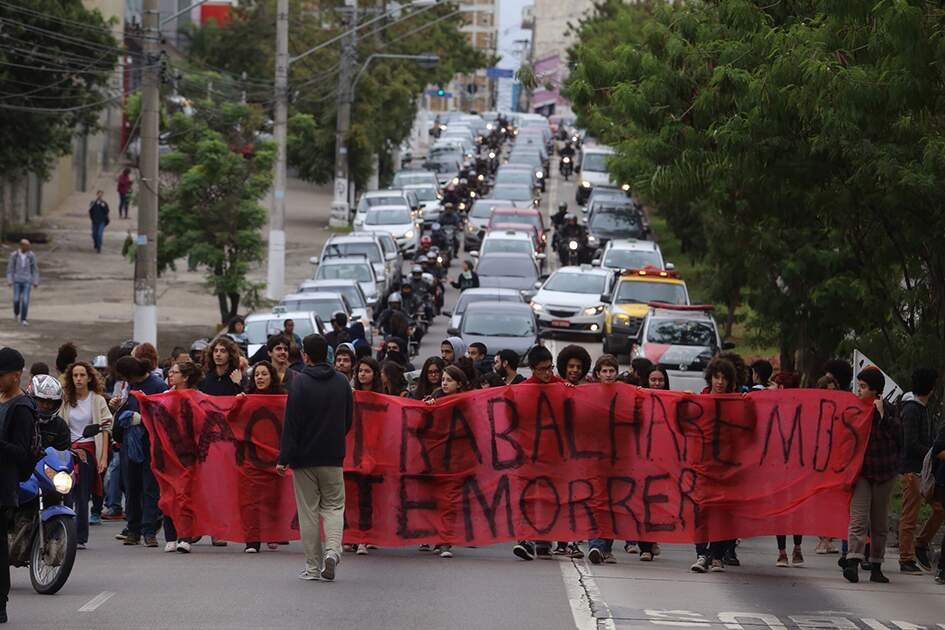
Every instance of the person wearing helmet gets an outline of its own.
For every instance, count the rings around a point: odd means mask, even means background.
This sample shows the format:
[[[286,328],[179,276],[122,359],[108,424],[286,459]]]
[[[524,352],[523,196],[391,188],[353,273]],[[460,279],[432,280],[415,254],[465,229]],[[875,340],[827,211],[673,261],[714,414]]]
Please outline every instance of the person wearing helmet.
[[[425,252],[429,250],[433,243],[431,236],[427,235],[423,235],[420,240],[420,247],[423,252]]]
[[[403,306],[402,293],[394,291],[387,297],[387,308],[380,313],[377,321],[378,329],[385,335],[390,334],[391,328],[404,318],[402,310]]]
[[[562,264],[565,265],[569,255],[568,247],[569,241],[574,240],[578,241],[578,251],[580,252],[584,247],[586,243],[586,237],[584,227],[579,224],[575,215],[568,213],[565,217],[565,224],[559,230],[558,242],[559,258]]]
[[[71,443],[71,433],[67,423],[60,415],[62,404],[62,387],[60,381],[54,377],[47,374],[41,374],[34,377],[31,382],[31,394],[36,406],[42,444],[43,449],[50,447],[60,451],[69,450]]]
[[[560,229],[565,222],[568,210],[568,202],[561,202],[558,206],[557,210],[551,217],[552,222],[555,228],[556,229]]]

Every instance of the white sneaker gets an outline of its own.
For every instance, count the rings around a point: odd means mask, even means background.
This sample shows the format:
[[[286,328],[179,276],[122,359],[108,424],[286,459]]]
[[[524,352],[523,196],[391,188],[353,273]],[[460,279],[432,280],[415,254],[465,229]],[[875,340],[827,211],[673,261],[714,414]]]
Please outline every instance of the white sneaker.
[[[29,326],[29,322],[26,320],[22,320],[21,323],[22,326]]]
[[[176,545],[176,551],[180,553],[190,553],[191,549],[191,546],[189,542],[183,540],[179,540]]]
[[[450,545],[441,545],[439,556],[442,558],[452,558],[453,556]]]
[[[367,545],[363,544],[358,544],[356,548],[356,555],[368,555],[368,552]]]
[[[298,579],[308,581],[317,581],[321,579],[317,573],[311,573],[306,567],[297,575]]]
[[[165,552],[176,552],[178,549],[178,544],[176,541],[166,542],[164,549]]]

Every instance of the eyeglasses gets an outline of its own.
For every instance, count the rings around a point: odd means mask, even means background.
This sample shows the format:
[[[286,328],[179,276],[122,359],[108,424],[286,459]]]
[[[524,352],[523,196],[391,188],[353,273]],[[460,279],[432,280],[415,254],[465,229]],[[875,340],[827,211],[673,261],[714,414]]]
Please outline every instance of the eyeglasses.
[[[538,373],[549,373],[553,370],[553,366],[549,364],[550,365],[543,365],[535,366],[531,371]]]

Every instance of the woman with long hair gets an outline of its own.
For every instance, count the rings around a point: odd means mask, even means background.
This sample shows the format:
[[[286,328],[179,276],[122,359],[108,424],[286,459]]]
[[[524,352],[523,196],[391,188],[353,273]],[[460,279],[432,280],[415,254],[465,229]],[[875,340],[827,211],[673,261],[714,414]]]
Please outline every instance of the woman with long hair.
[[[381,365],[381,377],[383,393],[390,395],[401,397],[407,396],[407,385],[403,368],[391,361],[384,361]]]
[[[175,361],[168,366],[167,373],[167,381],[171,390],[176,391],[192,390],[196,388],[203,376],[201,367],[188,359],[187,360]],[[164,513],[163,518],[163,528],[165,540],[165,552],[189,553],[191,549],[190,540],[178,538],[176,529],[170,516]]]
[[[442,380],[443,369],[446,365],[445,361],[439,356],[431,356],[425,360],[420,371],[420,375],[415,382],[411,392],[411,398],[418,400],[424,400],[439,388]]]
[[[381,369],[376,360],[370,357],[362,357],[357,363],[354,372],[355,376],[354,385],[354,391],[369,391],[377,393],[383,393],[383,389],[381,381]]]
[[[62,416],[70,428],[73,449],[77,454],[79,462],[79,477],[77,486],[73,488],[69,500],[76,505],[78,548],[84,549],[88,541],[90,500],[93,492],[102,495],[101,474],[107,469],[109,436],[113,416],[104,397],[104,384],[98,372],[86,362],[76,361],[67,367],[63,374],[64,388],[64,403],[61,409]],[[103,432],[93,438],[83,438],[83,432],[89,424],[102,425]]]
[[[245,394],[285,394],[286,390],[281,381],[278,372],[270,362],[266,361],[262,361],[257,363],[252,367],[246,388]]]

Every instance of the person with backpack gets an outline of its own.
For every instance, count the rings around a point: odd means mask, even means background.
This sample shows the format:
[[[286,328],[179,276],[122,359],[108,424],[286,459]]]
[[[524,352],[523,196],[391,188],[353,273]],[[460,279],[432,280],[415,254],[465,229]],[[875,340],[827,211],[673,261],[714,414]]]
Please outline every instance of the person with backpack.
[[[33,451],[37,445],[38,430],[34,402],[21,388],[21,379],[25,364],[23,356],[16,349],[5,347],[0,350],[0,623],[7,623],[7,602],[10,589],[9,554],[7,530],[9,517],[18,504],[18,483],[29,476],[32,466]]]
[[[917,368],[912,375],[912,390],[904,395],[900,403],[900,422],[902,434],[899,466],[902,501],[902,509],[899,528],[900,571],[905,574],[922,575],[923,569],[931,570],[927,548],[928,542],[934,534],[928,536],[921,562],[916,541],[917,520],[923,498],[920,491],[920,476],[925,458],[932,444],[933,432],[928,406],[930,396],[935,387],[938,375],[933,368]],[[930,520],[934,526],[935,515]]]

